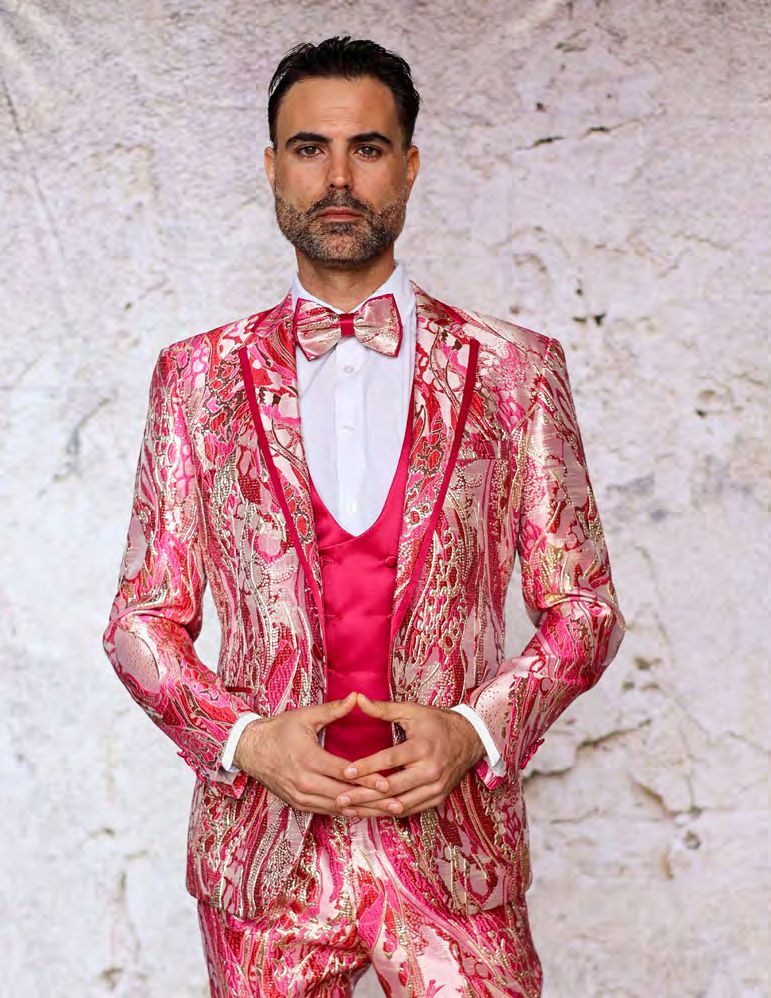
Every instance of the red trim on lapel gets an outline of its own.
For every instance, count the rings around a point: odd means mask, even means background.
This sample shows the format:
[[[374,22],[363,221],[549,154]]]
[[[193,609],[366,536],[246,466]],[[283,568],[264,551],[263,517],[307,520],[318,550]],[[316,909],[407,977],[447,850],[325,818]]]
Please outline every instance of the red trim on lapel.
[[[391,620],[390,638],[391,642],[403,618],[421,573],[441,510],[459,449],[476,379],[477,358],[480,342],[474,338],[469,339],[469,356],[462,399],[448,462],[436,501],[411,573],[410,581],[404,592],[400,603]]]
[[[237,350],[250,409],[257,433],[259,446],[263,456],[275,494],[281,506],[291,538],[296,550],[312,593],[319,618],[322,635],[322,645],[326,648],[323,605],[314,576],[310,568],[283,490],[262,422],[256,395],[252,372],[246,346]]]

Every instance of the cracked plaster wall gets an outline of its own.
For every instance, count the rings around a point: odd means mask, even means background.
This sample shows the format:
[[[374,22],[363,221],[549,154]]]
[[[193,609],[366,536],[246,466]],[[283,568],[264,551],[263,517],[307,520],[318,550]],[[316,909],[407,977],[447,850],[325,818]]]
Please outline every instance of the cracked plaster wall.
[[[767,110],[761,103],[768,48],[768,5],[761,2],[629,2],[332,3],[0,2],[3,309],[2,362],[2,755],[5,845],[1,871],[3,994],[198,998],[207,993],[193,900],[184,891],[184,835],[193,775],[121,688],[100,648],[124,540],[150,372],[162,345],[277,302],[286,289],[295,258],[277,230],[261,161],[266,86],[275,63],[292,43],[336,33],[369,35],[406,55],[425,101],[416,133],[423,165],[397,251],[420,283],[448,301],[494,313],[560,338],[565,350],[628,636],[601,684],[566,711],[526,770],[534,880],[528,899],[548,998],[662,995],[715,998],[765,995],[767,742],[765,597],[766,592],[764,398],[760,291],[768,271]],[[520,605],[517,567],[509,596],[508,651],[517,652],[530,632]],[[201,655],[216,660],[217,629],[209,602]],[[358,993],[380,993],[369,974]]]

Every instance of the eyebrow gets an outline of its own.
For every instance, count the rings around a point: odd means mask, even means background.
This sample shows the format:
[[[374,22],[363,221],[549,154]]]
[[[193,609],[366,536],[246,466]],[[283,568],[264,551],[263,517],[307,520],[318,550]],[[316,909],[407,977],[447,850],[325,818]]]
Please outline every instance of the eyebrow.
[[[321,144],[329,144],[330,138],[321,134],[307,131],[299,131],[286,140],[285,147],[302,142],[311,142]],[[349,143],[355,143],[373,141],[378,141],[389,147],[393,146],[392,142],[388,137],[377,131],[373,130],[367,132],[359,133],[349,138]]]

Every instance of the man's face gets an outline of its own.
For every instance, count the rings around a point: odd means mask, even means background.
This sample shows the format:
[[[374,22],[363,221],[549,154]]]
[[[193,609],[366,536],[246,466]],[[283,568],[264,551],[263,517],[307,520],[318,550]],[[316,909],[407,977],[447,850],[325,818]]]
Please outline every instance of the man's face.
[[[276,150],[270,145],[265,151],[265,168],[274,193],[276,216],[281,232],[304,256],[334,268],[351,269],[383,254],[395,241],[404,226],[407,201],[419,168],[419,153],[414,145],[405,151],[395,101],[389,88],[372,76],[349,80],[335,77],[303,79],[289,88],[280,105],[276,123]],[[345,218],[323,217],[323,210],[333,208],[344,208],[356,213]]]

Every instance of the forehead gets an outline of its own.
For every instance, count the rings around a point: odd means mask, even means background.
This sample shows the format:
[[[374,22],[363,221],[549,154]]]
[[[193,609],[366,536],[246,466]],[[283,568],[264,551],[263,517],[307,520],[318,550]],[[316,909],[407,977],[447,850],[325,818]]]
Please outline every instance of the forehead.
[[[375,77],[366,76],[352,79],[338,77],[324,78],[306,78],[292,85],[284,96],[279,106],[276,125],[279,140],[298,131],[318,131],[333,137],[373,130],[378,130],[389,136],[397,136],[399,125],[396,104],[391,89]]]

